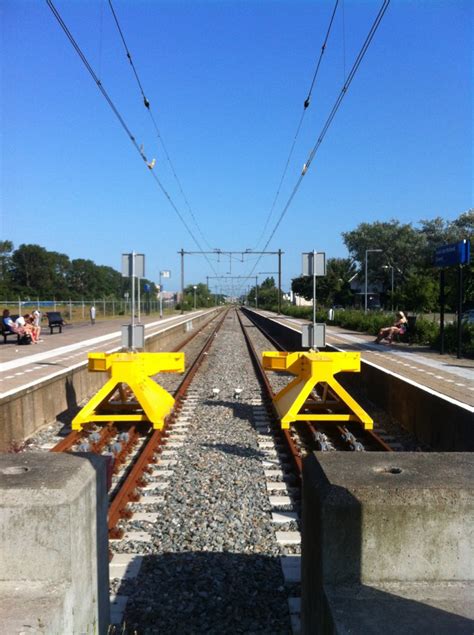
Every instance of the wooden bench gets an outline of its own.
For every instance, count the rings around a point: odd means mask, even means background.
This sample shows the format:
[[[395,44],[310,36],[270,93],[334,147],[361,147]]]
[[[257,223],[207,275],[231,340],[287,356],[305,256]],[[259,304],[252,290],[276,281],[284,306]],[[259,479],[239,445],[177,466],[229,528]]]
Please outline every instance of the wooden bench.
[[[47,312],[46,314],[48,321],[48,325],[50,329],[50,333],[53,334],[53,329],[58,327],[60,333],[62,333],[62,328],[65,323],[64,320],[59,312]]]
[[[18,344],[20,339],[20,335],[6,328],[2,321],[1,325],[1,329],[0,333],[3,337],[4,343],[7,343],[7,337],[10,336],[15,336]],[[18,315],[10,315],[10,316],[14,323],[15,321],[18,317]]]

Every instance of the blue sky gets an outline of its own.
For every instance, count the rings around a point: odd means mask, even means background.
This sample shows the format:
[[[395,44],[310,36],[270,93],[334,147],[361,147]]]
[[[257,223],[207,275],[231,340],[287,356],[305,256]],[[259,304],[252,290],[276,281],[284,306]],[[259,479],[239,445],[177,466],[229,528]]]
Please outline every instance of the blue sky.
[[[114,4],[132,56],[177,173],[206,241],[202,239],[185,205],[145,109],[106,0],[54,0],[59,12],[146,154],[157,159],[154,170],[204,249],[241,250],[255,247],[269,213],[309,87],[333,6],[333,1],[205,1],[115,0]],[[301,252],[316,249],[330,256],[346,256],[341,234],[364,222],[396,218],[405,223],[440,216],[451,220],[472,206],[472,47],[473,3],[468,0],[410,2],[393,0],[313,164],[268,249],[283,249],[283,286],[300,273]],[[45,2],[4,0],[1,6],[1,236],[15,243],[35,243],[55,251],[120,268],[120,253],[134,250],[147,254],[147,277],[157,280],[160,268],[173,271],[168,289],[179,288],[179,250],[197,251],[194,243],[154,181],[65,36]],[[382,2],[341,0],[313,94],[282,190],[262,246],[280,214]],[[229,275],[229,261],[211,259],[215,272],[201,255],[186,257],[185,284],[205,282],[206,276]],[[256,260],[232,261],[232,276],[249,275]],[[265,256],[256,266],[255,272],[276,270],[276,257]],[[212,281],[229,290],[230,281]]]

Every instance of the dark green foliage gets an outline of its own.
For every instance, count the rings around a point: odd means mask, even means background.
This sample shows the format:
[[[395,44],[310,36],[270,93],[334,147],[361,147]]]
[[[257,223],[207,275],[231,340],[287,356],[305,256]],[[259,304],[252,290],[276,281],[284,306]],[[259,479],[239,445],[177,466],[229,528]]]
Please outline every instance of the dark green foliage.
[[[468,324],[463,324],[462,329],[462,336],[461,343],[463,356],[474,358],[474,325]],[[455,353],[457,350],[457,326],[454,324],[450,324],[445,327],[444,347],[446,352]],[[433,348],[440,350],[441,344],[441,340],[439,330],[434,339],[433,337]]]
[[[38,245],[30,244],[22,244],[14,251],[12,241],[1,241],[0,246],[0,293],[4,300],[12,300],[18,297],[62,300],[99,299],[121,299],[126,291],[130,292],[129,278],[123,278],[119,272],[108,266],[96,265],[93,261],[85,259],[75,259],[71,261],[67,255],[56,252],[51,252]],[[152,293],[156,293],[156,287],[150,280],[140,280],[142,292],[145,284],[151,284]]]
[[[258,307],[261,308],[270,309],[278,306],[278,289],[275,284],[275,281],[273,277],[268,277],[261,283],[259,283],[257,292],[258,294]],[[256,288],[254,285],[250,290],[247,296],[247,301],[250,306],[255,306],[256,298]]]
[[[391,267],[393,267],[395,291],[393,301],[394,306],[413,311],[436,311],[439,306],[439,269],[433,265],[435,251],[438,247],[465,239],[469,239],[474,243],[474,210],[469,210],[453,221],[445,221],[439,217],[432,220],[422,220],[417,227],[394,220],[387,222],[362,223],[353,230],[343,233],[343,239],[352,257],[358,262],[362,280],[364,276],[366,249],[383,249],[380,253],[371,252],[368,259],[368,278],[372,283],[381,285],[384,290],[382,297],[386,307],[393,303],[390,297],[391,279]],[[446,282],[446,296],[447,310],[455,310],[457,305],[457,267],[450,267],[445,270]],[[463,266],[464,288],[464,309],[474,305],[474,266]]]
[[[381,328],[392,325],[396,319],[394,313],[389,313],[370,311],[366,313],[360,310],[336,310],[332,322],[328,318],[328,311],[320,308],[317,312],[317,321],[335,325],[354,331],[367,333],[376,336]],[[439,350],[440,344],[439,326],[434,322],[418,316],[416,322],[416,328],[412,342],[416,344],[428,345]],[[463,324],[462,352],[465,357],[474,357],[474,325]],[[457,332],[456,325],[450,324],[445,327],[445,351],[453,353],[457,351]],[[305,307],[286,306],[282,308],[282,313],[298,318],[312,320],[312,307]]]

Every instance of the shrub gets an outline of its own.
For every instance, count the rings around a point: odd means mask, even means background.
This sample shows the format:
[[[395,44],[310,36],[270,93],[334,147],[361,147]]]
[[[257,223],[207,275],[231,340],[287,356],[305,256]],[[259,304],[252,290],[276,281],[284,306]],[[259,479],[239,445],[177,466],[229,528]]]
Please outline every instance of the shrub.
[[[474,357],[474,325],[467,324],[463,324],[462,332],[461,345],[462,354],[470,358]],[[457,324],[450,324],[445,326],[445,331],[444,344],[446,352],[455,353],[457,350]],[[433,338],[431,342],[432,347],[439,351],[441,347],[441,341],[440,334],[438,329],[436,334]]]

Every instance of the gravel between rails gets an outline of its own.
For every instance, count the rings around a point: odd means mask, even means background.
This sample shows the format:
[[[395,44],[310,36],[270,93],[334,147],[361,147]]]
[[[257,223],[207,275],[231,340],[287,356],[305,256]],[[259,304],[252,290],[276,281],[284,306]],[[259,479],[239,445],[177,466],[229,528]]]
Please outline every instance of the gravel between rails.
[[[409,431],[405,430],[395,418],[385,411],[378,407],[363,394],[362,390],[351,388],[350,393],[374,420],[374,432],[378,433],[383,431],[390,435],[400,446],[396,451],[431,451],[428,446],[419,442]],[[249,331],[254,346],[261,358],[262,352],[274,350],[274,348],[263,335],[245,315],[242,322],[250,327]],[[273,390],[277,392],[287,385],[293,376],[286,373],[268,372],[267,375]]]
[[[175,464],[167,489],[158,492],[165,497],[154,523],[131,520],[126,523],[127,531],[149,531],[151,542],[136,543],[123,540],[112,545],[115,552],[143,554],[143,562],[136,579],[112,582],[112,591],[129,596],[124,621],[127,632],[147,633],[257,633],[280,634],[291,633],[286,592],[279,559],[282,551],[276,540],[263,465],[264,454],[257,445],[257,434],[253,426],[255,404],[261,403],[261,393],[235,312],[231,311],[226,319],[192,385],[189,402],[189,426],[182,446],[176,449]],[[235,397],[235,388],[243,389],[239,399]],[[213,388],[220,390],[214,397]]]

